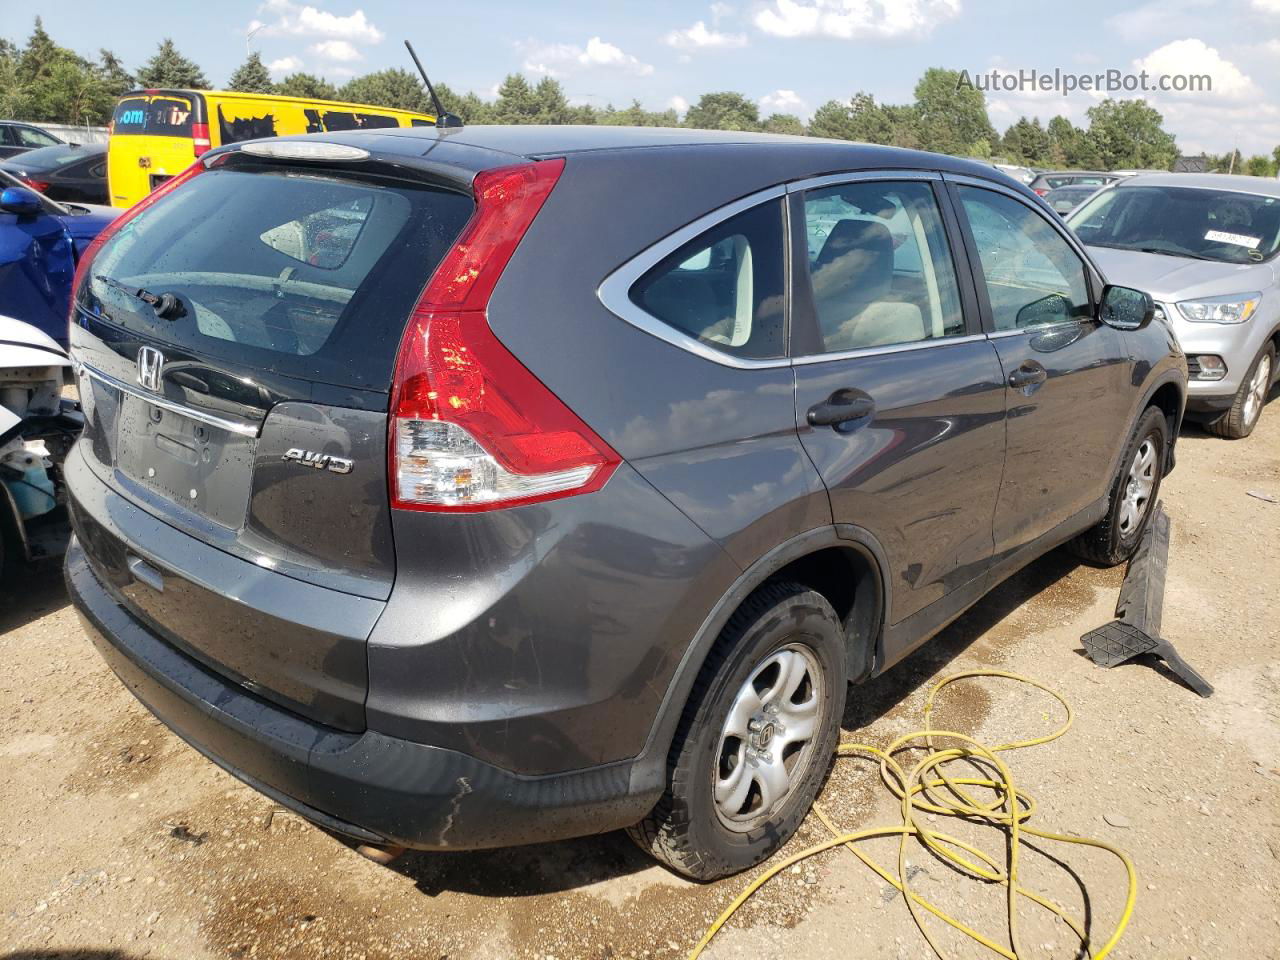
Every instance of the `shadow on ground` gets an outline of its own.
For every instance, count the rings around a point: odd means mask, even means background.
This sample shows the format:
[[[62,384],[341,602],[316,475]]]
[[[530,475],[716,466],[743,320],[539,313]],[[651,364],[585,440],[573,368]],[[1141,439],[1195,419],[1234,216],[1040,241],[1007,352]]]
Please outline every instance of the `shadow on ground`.
[[[962,654],[975,641],[1014,611],[1076,569],[1081,564],[1066,549],[1058,549],[1046,555],[1012,576],[989,593],[949,626],[884,674],[859,686],[858,695],[849,697],[842,723],[844,729],[851,732],[864,728],[891,711],[920,687],[928,679]]]
[[[19,569],[11,573],[7,568],[4,581],[0,581],[0,635],[24,626],[69,604],[60,567],[57,563],[48,563],[33,569]]]

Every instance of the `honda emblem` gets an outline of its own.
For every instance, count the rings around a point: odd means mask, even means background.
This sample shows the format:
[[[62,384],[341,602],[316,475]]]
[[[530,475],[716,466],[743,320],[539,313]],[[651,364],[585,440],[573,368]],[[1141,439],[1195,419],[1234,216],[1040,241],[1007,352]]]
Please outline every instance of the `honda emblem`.
[[[150,346],[144,346],[138,350],[137,359],[137,380],[140,385],[154,392],[160,392],[164,357],[160,351]]]

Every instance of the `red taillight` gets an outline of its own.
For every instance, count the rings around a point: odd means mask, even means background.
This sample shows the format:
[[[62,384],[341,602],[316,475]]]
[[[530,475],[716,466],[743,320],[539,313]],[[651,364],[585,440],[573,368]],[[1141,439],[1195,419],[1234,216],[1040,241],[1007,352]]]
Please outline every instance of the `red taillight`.
[[[23,177],[22,179],[25,184],[32,189],[38,192],[44,193],[49,186],[49,182],[36,180],[31,178]]]
[[[476,211],[450,252],[443,258],[415,307],[397,358],[389,432],[389,465],[392,505],[398,508],[437,511],[480,511],[600,490],[621,460],[616,453],[504,347],[491,330],[485,316],[489,298],[508,261],[560,176],[565,161],[554,159],[483,172],[474,179]]]
[[[166,181],[137,203],[128,208],[102,230],[93,240],[80,258],[76,268],[70,297],[69,323],[74,327],[75,309],[75,301],[82,281],[92,261],[104,243],[128,222],[161,198],[206,169],[201,161],[197,161],[181,173]]]
[[[193,151],[195,156],[199,157],[210,150],[211,146],[209,127],[207,123],[192,123],[191,127],[193,142]]]
[[[1044,197],[1050,190],[1046,188],[1033,188],[1034,192],[1039,196]]]

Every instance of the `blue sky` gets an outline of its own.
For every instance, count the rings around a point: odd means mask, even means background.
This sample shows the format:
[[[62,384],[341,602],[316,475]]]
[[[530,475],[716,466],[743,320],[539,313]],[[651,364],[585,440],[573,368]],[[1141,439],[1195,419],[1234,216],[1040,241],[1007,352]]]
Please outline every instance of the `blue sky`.
[[[390,66],[411,67],[400,40],[412,39],[434,80],[489,96],[507,72],[557,76],[574,102],[626,104],[636,96],[649,108],[680,107],[708,90],[738,90],[761,103],[762,110],[808,114],[822,102],[865,89],[884,102],[905,102],[923,69],[936,65],[971,71],[1034,69],[1089,73],[1107,70],[1209,74],[1213,92],[1147,94],[1184,150],[1270,152],[1280,141],[1280,0],[1078,0],[1074,3],[1001,0],[732,0],[725,2],[590,3],[553,0],[539,2],[397,3],[386,0],[224,0],[215,3],[105,4],[97,0],[63,0],[33,7],[57,42],[87,54],[109,46],[133,68],[149,57],[161,36],[169,35],[219,86],[245,56],[247,32],[260,27],[249,42],[279,74],[301,68],[339,82],[350,75]],[[1020,116],[1064,113],[1080,124],[1097,93],[1023,92],[988,94],[991,119],[1001,131]],[[3,28],[11,39],[23,43],[31,27],[12,11]]]

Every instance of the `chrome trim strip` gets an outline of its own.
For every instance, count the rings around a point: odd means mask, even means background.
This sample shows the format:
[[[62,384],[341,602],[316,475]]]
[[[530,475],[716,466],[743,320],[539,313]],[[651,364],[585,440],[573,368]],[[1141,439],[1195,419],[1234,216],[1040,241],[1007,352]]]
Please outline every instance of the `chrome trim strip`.
[[[597,295],[602,304],[616,316],[640,330],[681,349],[721,365],[741,369],[765,369],[787,367],[792,362],[787,358],[757,359],[738,357],[721,351],[679,331],[641,309],[630,298],[630,289],[645,273],[665,257],[715,225],[763,203],[782,198],[786,193],[785,185],[776,185],[733,202],[701,217],[655,243],[613,271],[599,285]]]
[[[879,169],[875,170],[855,171],[819,176],[786,184],[787,193],[794,193],[822,187],[847,183],[870,181],[900,181],[904,180],[927,181],[939,181],[943,178],[939,172],[923,170],[902,170]]]
[[[862,348],[837,353],[813,354],[793,358],[794,365],[805,365],[824,362],[894,354],[935,347],[981,341],[987,339],[986,334],[968,334],[927,339],[904,343]]]
[[[78,363],[79,372],[122,392],[132,395],[152,405],[188,418],[243,436],[256,437],[259,431],[259,426],[231,420],[186,406],[122,381],[117,378],[86,363]]]

